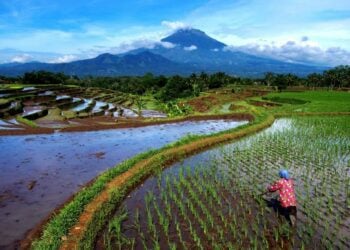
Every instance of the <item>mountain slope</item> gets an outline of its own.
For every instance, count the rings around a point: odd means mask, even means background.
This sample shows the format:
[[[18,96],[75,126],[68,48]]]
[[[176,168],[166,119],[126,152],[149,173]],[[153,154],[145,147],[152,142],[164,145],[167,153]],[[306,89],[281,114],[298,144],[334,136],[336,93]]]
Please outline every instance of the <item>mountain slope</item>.
[[[52,64],[46,63],[28,63],[10,66],[0,66],[0,74],[12,76],[21,75],[26,72],[36,70],[45,70],[55,72],[62,72],[69,75],[88,76],[86,75],[101,76],[113,76],[128,75],[132,76],[137,75],[143,75],[149,72],[159,75],[159,74],[168,75],[174,74],[174,72],[178,72],[178,74],[189,74],[196,70],[196,69],[188,65],[171,61],[157,54],[154,54],[148,51],[143,51],[136,54],[127,54],[123,56],[108,54],[101,54],[95,58],[77,61],[69,63]]]
[[[258,77],[263,76],[266,72],[283,73],[293,73],[300,76],[304,76],[311,73],[318,72],[328,69],[327,67],[323,67],[289,63],[267,58],[263,58],[237,51],[231,51],[225,44],[210,37],[202,31],[195,29],[183,29],[177,31],[169,36],[162,39],[161,41],[170,43],[174,46],[166,46],[158,45],[151,49],[141,48],[120,55],[102,54],[95,58],[67,63],[53,64],[36,62],[21,64],[14,64],[0,65],[0,74],[12,76],[21,75],[27,71],[40,70],[46,70],[56,72],[64,72],[65,74],[83,76],[89,75],[98,76],[142,75],[149,72],[156,74],[173,75],[177,74],[184,75],[188,75],[192,73],[204,71],[210,73],[221,71],[233,75],[253,77]]]
[[[196,46],[197,49],[212,50],[225,48],[226,44],[220,42],[208,36],[203,32],[199,30],[195,29],[182,29],[180,30],[179,30],[173,34],[161,40],[163,42],[168,42],[184,47]]]
[[[265,72],[286,73],[292,73],[303,76],[315,72],[321,72],[327,68],[325,67],[319,67],[299,64],[287,63],[272,59],[259,57],[243,53],[238,51],[218,50],[218,51],[198,49],[190,51],[187,51],[180,47],[176,47],[172,49],[167,49],[163,47],[157,47],[149,51],[153,53],[158,54],[172,61],[185,63],[201,70],[208,72],[213,72],[222,71],[231,74],[242,76],[248,76],[255,77],[262,76]]]
[[[199,70],[210,72],[222,71],[227,73],[241,76],[256,77],[262,76],[265,72],[286,73],[293,73],[302,76],[316,72],[321,72],[328,68],[324,67],[313,66],[283,62],[274,59],[258,57],[256,56],[237,51],[232,51],[224,44],[208,36],[204,32],[194,29],[184,29],[186,30],[181,30],[161,40],[164,42],[170,42],[174,44],[174,48],[166,48],[159,45],[152,49],[139,49],[128,53],[136,53],[147,50],[164,57],[172,61],[180,63],[185,63]],[[192,46],[192,50],[188,48]]]

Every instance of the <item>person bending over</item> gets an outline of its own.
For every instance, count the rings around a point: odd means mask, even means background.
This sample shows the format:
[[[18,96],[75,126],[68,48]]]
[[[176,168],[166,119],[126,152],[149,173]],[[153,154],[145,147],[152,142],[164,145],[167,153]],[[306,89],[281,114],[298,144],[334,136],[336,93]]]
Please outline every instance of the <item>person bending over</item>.
[[[268,192],[273,192],[278,191],[279,193],[279,202],[281,214],[285,216],[291,225],[294,226],[296,225],[297,211],[296,204],[296,200],[294,188],[294,183],[292,179],[290,179],[289,174],[287,170],[280,170],[278,175],[282,178],[281,179],[272,184],[267,188]]]

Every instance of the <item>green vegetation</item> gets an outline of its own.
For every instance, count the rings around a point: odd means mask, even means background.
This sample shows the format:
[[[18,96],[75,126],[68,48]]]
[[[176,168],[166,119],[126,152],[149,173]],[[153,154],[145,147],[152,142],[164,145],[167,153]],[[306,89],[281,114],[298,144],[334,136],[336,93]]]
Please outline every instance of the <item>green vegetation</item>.
[[[67,119],[72,119],[77,117],[77,113],[74,111],[68,110],[66,111],[62,111],[62,116],[66,118]]]
[[[221,132],[217,134],[208,136],[189,136],[176,143],[173,143],[162,149],[153,151],[131,159],[119,165],[97,178],[93,185],[86,188],[76,196],[74,200],[70,203],[57,215],[50,222],[45,229],[43,236],[33,244],[35,249],[52,248],[56,248],[62,244],[62,237],[65,238],[70,230],[77,221],[83,210],[89,204],[93,204],[93,201],[105,191],[109,193],[109,197],[104,203],[100,204],[95,212],[93,212],[91,220],[82,229],[82,234],[74,240],[75,244],[81,244],[80,248],[87,248],[91,247],[99,230],[104,226],[105,220],[110,214],[122,201],[129,190],[153,173],[158,171],[169,163],[180,159],[188,155],[187,147],[191,147],[192,153],[202,150],[218,143],[238,138],[254,132],[272,123],[273,119],[265,112],[265,108],[253,106],[244,101],[238,101],[233,104],[242,107],[245,111],[255,115],[256,119],[249,124],[233,130]],[[272,93],[267,96],[268,99],[272,97],[271,102],[282,101],[283,105],[280,107],[269,108],[269,113],[287,113],[301,107],[309,107],[308,112],[339,112],[344,110],[339,104],[341,102],[348,108],[349,98],[345,98],[350,94],[345,92],[325,91],[308,92],[278,93]],[[118,243],[133,244],[133,240],[126,240],[119,229],[122,224],[124,213],[121,213],[121,218],[117,217],[111,225],[109,232],[117,234],[116,238],[122,241]],[[108,189],[108,184],[137,165],[137,164],[143,166],[128,179],[120,186],[113,186],[113,189]],[[238,200],[239,204],[250,203],[258,211],[262,209],[256,206],[256,202],[261,205],[259,200],[254,194],[252,199],[245,199],[246,196],[236,196],[231,198]],[[285,231],[282,225],[276,222],[271,222],[274,227],[273,235],[282,235]],[[244,235],[241,242],[252,244],[251,242],[266,242],[260,238],[248,238]],[[333,108],[325,109],[317,108],[317,105],[325,105],[328,101],[332,102],[334,100],[337,104],[330,104]],[[242,234],[245,235],[247,230],[250,232],[256,230],[247,225]],[[224,230],[217,228],[216,234],[224,239],[224,235],[220,236]],[[304,104],[290,104],[290,102],[295,103],[295,100],[301,100],[307,102]],[[199,244],[202,240],[197,232],[195,244]],[[280,245],[285,242],[276,238],[273,244]],[[337,118],[334,122],[342,124],[340,127],[344,128],[343,120]],[[116,237],[106,236],[108,241],[114,242]],[[162,218],[162,228],[166,228],[166,219]],[[168,150],[174,150],[178,153],[167,154]],[[244,211],[246,205],[241,205],[240,211]],[[258,216],[267,216],[266,210]],[[305,124],[299,126],[295,125],[296,129],[301,129]],[[178,233],[184,230],[175,226]],[[273,169],[264,169],[270,174]],[[241,188],[246,187],[242,179]],[[264,157],[257,151],[257,157]],[[141,162],[148,162],[144,167]],[[159,213],[155,212],[152,216],[156,214],[159,218]],[[269,138],[268,140],[274,141],[274,138]],[[270,147],[277,147],[274,143]],[[272,155],[279,155],[278,151]],[[241,157],[248,157],[244,153]],[[298,124],[298,119],[293,123]],[[261,152],[269,152],[266,149]],[[245,161],[250,167],[249,161]],[[340,128],[337,133],[343,130]],[[328,129],[334,125],[326,127]],[[270,151],[275,152],[275,148]],[[250,157],[255,157],[253,153]],[[64,239],[63,244],[67,243]],[[267,178],[266,181],[272,180]],[[261,222],[264,221],[259,217]],[[313,121],[317,121],[312,117]],[[263,160],[262,164],[266,164]],[[276,165],[275,168],[280,167]]]
[[[307,91],[303,92],[293,92],[271,93],[262,99],[272,100],[271,101],[284,104],[280,107],[274,107],[273,110],[275,112],[350,112],[350,93],[346,92],[332,91]],[[301,102],[305,102],[304,104]]]
[[[69,232],[78,221],[85,208],[93,203],[102,194],[109,196],[92,212],[92,217],[82,229],[82,233],[74,242],[80,244],[80,248],[91,248],[99,231],[105,226],[106,220],[121,203],[129,191],[148,177],[173,162],[212,146],[245,136],[268,126],[274,121],[273,115],[284,115],[323,112],[350,112],[349,93],[336,91],[275,92],[262,97],[256,97],[276,88],[280,90],[297,86],[299,90],[303,91],[308,87],[321,86],[330,89],[337,87],[349,87],[345,81],[348,67],[341,67],[319,76],[322,81],[318,86],[310,77],[303,79],[290,75],[267,74],[264,79],[246,79],[229,76],[223,73],[208,75],[204,73],[187,77],[175,76],[170,77],[147,75],[140,77],[91,77],[83,79],[45,72],[37,72],[27,73],[23,79],[24,83],[51,83],[68,84],[64,87],[74,84],[89,88],[70,88],[68,92],[81,94],[83,89],[85,98],[91,98],[129,107],[136,107],[139,112],[145,107],[156,107],[166,111],[170,118],[176,116],[186,116],[194,112],[195,105],[204,103],[209,107],[197,113],[212,114],[226,112],[245,112],[255,116],[255,120],[239,128],[207,136],[198,136],[190,135],[161,149],[144,153],[122,163],[99,176],[95,182],[81,191],[46,225],[43,235],[33,243],[33,249],[56,249],[66,242]],[[185,234],[189,234],[191,246],[198,248],[261,248],[275,246],[283,248],[287,238],[292,237],[290,230],[276,220],[268,220],[274,213],[264,210],[262,201],[257,195],[263,185],[262,181],[271,181],[277,168],[286,163],[293,165],[293,175],[302,179],[300,185],[304,188],[310,180],[311,172],[317,174],[317,178],[325,179],[325,173],[342,172],[343,166],[336,170],[332,169],[330,162],[340,164],[334,157],[337,153],[343,157],[343,143],[349,143],[348,132],[344,127],[349,120],[342,117],[335,117],[333,124],[328,118],[325,127],[320,124],[323,118],[316,117],[308,119],[298,118],[293,120],[293,129],[285,134],[274,133],[260,137],[261,141],[252,140],[247,144],[239,143],[245,150],[235,148],[221,152],[222,161],[215,159],[201,170],[182,170],[182,175],[169,177],[170,188],[159,185],[160,198],[154,192],[147,195],[144,205],[146,209],[142,217],[146,221],[134,220],[136,226],[141,223],[147,223],[147,229],[137,238],[128,238],[123,234],[125,227],[125,220],[131,223],[123,210],[110,223],[105,238],[108,246],[115,243],[131,249],[136,244],[158,249],[158,243],[169,248],[186,248]],[[299,236],[300,248],[310,246],[316,237],[323,238],[319,246],[326,247],[332,239],[336,241],[337,246],[344,247],[343,239],[329,233],[329,227],[334,227],[338,231],[342,229],[340,221],[343,215],[331,220],[327,229],[316,230],[320,223],[320,217],[310,210],[311,205],[336,204],[334,200],[325,194],[315,203],[307,202],[304,192],[297,197],[302,203],[304,215],[309,226],[301,227],[298,235],[307,234],[307,239]],[[79,112],[50,109],[48,116],[39,119],[58,120],[89,116],[94,104]],[[127,172],[131,174],[122,185],[111,188],[109,184]],[[348,186],[338,185],[334,193],[348,200]],[[332,150],[329,142],[332,136],[339,143],[340,151],[322,151],[324,146]],[[254,171],[262,174],[263,180],[257,181],[247,193]],[[319,157],[323,154],[330,156],[323,166],[318,159],[300,153]],[[32,127],[38,126],[33,122],[18,116],[18,121]],[[300,132],[304,130],[319,140],[307,147],[306,140],[313,141],[312,137]],[[300,140],[300,145],[290,146],[286,140]],[[262,107],[249,101],[263,101],[268,106]],[[177,235],[175,241],[169,238],[169,229]],[[305,157],[291,162],[288,155]],[[305,189],[308,198],[315,196],[310,189]],[[340,183],[343,179],[334,173],[334,180]],[[339,207],[331,205],[332,211],[326,211],[327,216]],[[140,211],[127,211],[137,218]],[[170,203],[179,210],[174,211],[168,208]],[[257,218],[258,223],[251,223],[251,216]],[[334,135],[330,130],[333,126],[338,126]],[[326,188],[333,190],[330,182],[326,182]],[[167,182],[166,176],[161,178],[160,182]],[[304,145],[307,151],[299,153]],[[311,183],[311,188],[317,187],[317,183]],[[330,77],[331,73],[336,75],[336,80]],[[243,170],[244,176],[240,175],[239,170]],[[23,100],[32,96],[22,96]],[[229,189],[233,186],[238,187],[234,190]],[[138,169],[134,170],[135,166],[142,166]],[[346,195],[339,190],[346,190]],[[208,180],[205,184],[201,178]],[[301,172],[308,173],[305,177]],[[273,229],[266,230],[268,226]]]
[[[17,116],[16,119],[18,122],[28,126],[32,128],[37,128],[38,126],[35,122],[24,118],[21,116]]]
[[[326,87],[331,89],[336,88],[350,88],[350,66],[339,66],[326,71],[322,74],[311,74],[305,78],[301,78],[295,75],[289,74],[275,74],[270,72],[266,73],[264,78],[257,79],[243,78],[228,75],[222,72],[215,73],[210,75],[205,73],[197,74],[192,74],[187,77],[177,75],[168,77],[162,76],[155,76],[150,73],[140,77],[88,77],[80,79],[75,76],[67,76],[61,73],[54,73],[43,71],[25,73],[23,77],[15,78],[8,78],[1,76],[0,77],[4,83],[13,83],[22,82],[26,84],[55,84],[78,85],[82,87],[93,87],[104,88],[137,95],[150,95],[163,102],[167,102],[178,98],[182,98],[199,96],[201,92],[226,86],[250,85],[267,86],[273,86],[280,91],[292,86],[305,87]],[[241,87],[231,87],[232,92],[241,92]]]
[[[146,105],[146,104],[145,100],[141,97],[137,97],[139,98],[136,98],[135,104],[136,104],[138,114],[140,117],[142,113],[142,109],[144,109]]]
[[[48,110],[48,114],[47,115],[43,117],[38,119],[38,120],[43,121],[63,121],[65,118],[61,115],[62,111],[61,109],[57,108],[53,108]]]
[[[314,248],[324,249],[336,247],[341,249],[350,247],[350,231],[345,222],[349,216],[348,209],[350,202],[350,182],[347,173],[350,137],[349,116],[339,116],[330,118],[322,117],[284,119],[278,121],[273,128],[250,138],[213,150],[211,157],[196,163],[193,159],[190,166],[176,168],[159,175],[145,197],[142,206],[134,206],[132,202],[125,203],[109,223],[109,229],[118,224],[118,230],[106,230],[104,237],[105,247],[112,246],[122,249],[134,249],[142,246],[148,249],[194,248],[199,249],[227,249]],[[292,176],[295,180],[298,203],[298,223],[296,231],[292,230],[287,221],[278,216],[275,211],[267,206],[271,200],[264,201],[260,195],[267,185],[278,178],[278,170],[282,168],[289,168]],[[131,193],[135,201],[142,197],[136,193]]]
[[[0,98],[0,108],[6,107],[6,106],[10,105],[11,101],[11,100]]]
[[[23,75],[23,79],[22,80],[24,84],[62,84],[66,83],[69,78],[69,77],[65,75],[62,73],[55,73],[44,71],[38,71],[34,72],[28,72]]]

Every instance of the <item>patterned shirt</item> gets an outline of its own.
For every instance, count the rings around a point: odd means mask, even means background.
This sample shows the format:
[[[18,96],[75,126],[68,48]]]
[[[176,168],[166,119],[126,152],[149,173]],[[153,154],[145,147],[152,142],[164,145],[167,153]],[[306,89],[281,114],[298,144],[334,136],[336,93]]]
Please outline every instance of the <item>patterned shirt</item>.
[[[289,179],[289,180],[283,178],[279,180],[267,188],[269,192],[279,191],[280,201],[281,206],[283,207],[296,206],[296,199],[294,189],[294,184],[293,180]]]

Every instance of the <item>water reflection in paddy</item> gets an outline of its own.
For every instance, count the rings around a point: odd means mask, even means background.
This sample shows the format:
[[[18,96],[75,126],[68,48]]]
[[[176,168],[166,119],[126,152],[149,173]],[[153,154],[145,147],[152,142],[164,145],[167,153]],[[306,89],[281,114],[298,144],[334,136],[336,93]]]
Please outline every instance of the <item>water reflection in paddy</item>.
[[[167,124],[136,128],[102,131],[67,133],[58,133],[47,135],[8,136],[0,137],[0,168],[1,172],[0,179],[0,220],[4,226],[0,227],[0,248],[6,248],[13,249],[15,241],[23,238],[26,231],[32,228],[48,215],[52,210],[63,202],[81,186],[105,170],[130,157],[153,148],[158,148],[178,139],[189,133],[196,134],[207,134],[229,129],[247,123],[243,121],[211,120],[209,121],[183,122],[174,124]]]

